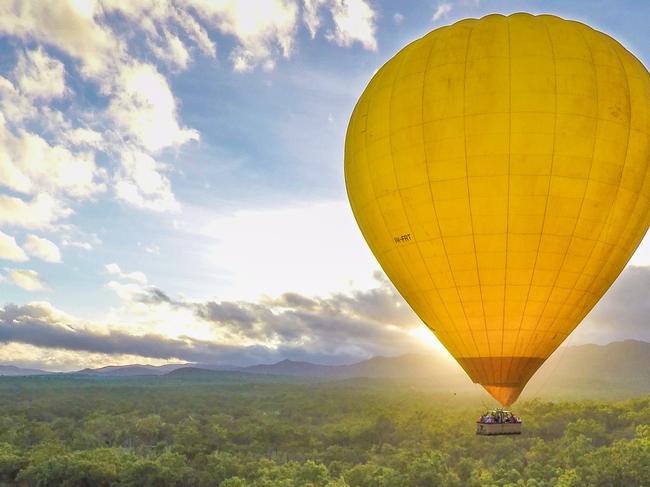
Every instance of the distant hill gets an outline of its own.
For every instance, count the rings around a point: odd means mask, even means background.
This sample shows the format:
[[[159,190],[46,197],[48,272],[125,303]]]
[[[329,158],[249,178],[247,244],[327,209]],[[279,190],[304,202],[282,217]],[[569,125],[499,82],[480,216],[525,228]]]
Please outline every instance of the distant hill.
[[[14,377],[25,376],[44,375],[48,375],[53,373],[38,369],[22,368],[10,365],[0,365],[0,376],[7,376]]]
[[[472,383],[458,364],[441,354],[431,355],[408,354],[396,357],[377,357],[347,365],[326,365],[287,360],[271,364],[262,364],[246,367],[206,364],[169,364],[161,366],[143,365],[111,366],[95,369],[85,369],[72,374],[90,377],[122,377],[161,376],[177,380],[211,380],[231,383],[270,382],[300,382],[305,380],[386,379],[414,380],[428,388],[454,392],[481,391],[480,387]],[[650,393],[650,342],[627,340],[606,345],[585,345],[562,347],[551,356],[526,387],[522,398],[539,396],[586,397],[601,398],[626,396]],[[52,374],[45,371],[33,369],[23,369],[12,366],[0,366],[0,376],[26,376]]]
[[[159,366],[133,364],[135,365],[115,366],[109,366],[93,369],[88,368],[72,373],[77,375],[106,376],[123,377],[138,376],[158,376],[166,374],[176,369],[186,367],[191,364],[167,364]]]
[[[242,368],[241,370],[252,373],[261,374],[340,379],[366,377],[371,378],[408,378],[439,377],[462,374],[462,369],[455,363],[442,356],[431,355],[408,354],[396,357],[376,357],[349,365],[324,365],[287,360],[272,364],[263,364]]]
[[[560,348],[551,356],[529,383],[523,394],[523,398],[539,395],[557,395],[577,397],[605,398],[613,396],[620,397],[650,392],[650,343],[636,340],[628,340],[605,345],[581,345]]]
[[[184,367],[172,371],[164,375],[163,379],[179,380],[190,382],[208,382],[211,384],[230,384],[241,385],[277,383],[302,383],[323,380],[310,377],[306,377],[283,375],[259,374],[238,370],[215,370],[196,367]]]
[[[241,370],[256,374],[294,376],[308,377],[331,378],[338,377],[337,371],[340,366],[321,365],[308,362],[284,360],[273,364],[262,364],[242,368]]]
[[[628,340],[604,345],[585,345],[562,347],[551,356],[529,383],[524,392],[522,399],[539,396],[550,397],[591,397],[595,398],[622,397],[650,393],[650,342]],[[461,393],[482,391],[480,387],[472,383],[458,364],[441,355],[421,355],[414,354],[395,357],[376,357],[349,365],[333,366],[286,360],[273,364],[264,364],[238,369],[238,372],[247,372],[238,377],[244,382],[261,375],[274,376],[275,380],[284,382],[288,377],[334,380],[365,378],[414,380],[431,389]],[[177,378],[217,378],[222,376],[205,369],[203,365],[198,365],[186,374],[182,368],[167,375]]]

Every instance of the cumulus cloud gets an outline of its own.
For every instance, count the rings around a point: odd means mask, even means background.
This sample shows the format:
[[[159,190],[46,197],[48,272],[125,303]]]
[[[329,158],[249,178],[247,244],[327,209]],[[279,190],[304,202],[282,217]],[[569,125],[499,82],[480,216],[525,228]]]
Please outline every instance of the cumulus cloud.
[[[115,0],[100,0],[92,2],[23,0],[2,2],[0,6],[0,35],[21,41],[23,45],[10,72],[0,77],[0,149],[0,180],[2,186],[30,198],[49,194],[60,208],[69,208],[105,190],[110,181],[116,198],[138,208],[161,211],[178,211],[180,207],[174,195],[166,166],[157,160],[164,149],[177,148],[199,139],[198,131],[182,123],[166,70],[172,73],[186,70],[197,53],[210,57],[216,57],[217,47],[210,35],[217,33],[233,41],[228,55],[234,70],[273,69],[278,59],[290,57],[294,51],[301,14],[313,37],[322,28],[327,39],[341,46],[350,46],[357,43],[370,50],[376,49],[376,14],[368,0],[271,0],[260,2],[249,0],[211,2],[204,0],[122,2]],[[81,85],[106,103],[99,108],[78,107],[71,96],[70,108],[59,110],[43,102],[70,94]],[[127,28],[117,29],[114,20],[117,16]],[[75,83],[66,84],[66,76],[79,76]],[[96,159],[107,160],[99,169]]]
[[[29,194],[48,193],[52,194],[61,193],[78,198],[85,198],[103,189],[101,181],[102,173],[96,166],[93,153],[89,152],[73,152],[64,146],[56,144],[52,145],[40,136],[22,129],[14,133],[0,120],[0,185],[20,193]]]
[[[98,75],[114,64],[114,59],[124,53],[125,47],[110,30],[98,22],[101,12],[101,5],[97,2],[78,2],[72,1],[50,2],[42,2],[38,0],[18,0],[14,1],[0,2],[0,32],[5,35],[19,38],[28,41],[36,41],[44,44],[56,46],[67,54],[81,61],[84,72],[89,75]]]
[[[14,237],[0,231],[0,260],[7,260],[17,262],[24,262],[28,260],[28,257],[23,250],[17,243]]]
[[[377,47],[375,35],[376,28],[374,22],[376,15],[373,10],[365,0],[337,0],[332,7],[332,15],[335,25],[334,31],[327,34],[327,38],[334,41],[338,45],[347,47],[352,45],[353,43],[358,42],[366,49],[375,51]]]
[[[23,269],[7,269],[7,275],[11,282],[23,289],[27,291],[37,291],[44,290],[48,287],[43,282],[37,272],[33,270]]]
[[[0,225],[37,229],[38,228],[47,228],[59,220],[67,217],[73,212],[70,208],[65,207],[61,201],[45,193],[42,193],[37,196],[30,199],[23,199],[16,197],[0,194]]]
[[[73,146],[78,146],[96,148],[100,148],[102,144],[102,137],[101,133],[95,130],[82,127],[77,127],[63,132],[63,138]]]
[[[292,52],[297,21],[298,8],[295,2],[288,0],[268,0],[264,2],[256,2],[251,0],[237,1],[210,2],[203,0],[190,1],[191,6],[198,11],[200,16],[224,34],[232,35],[236,39],[238,44],[230,54],[230,58],[236,71],[248,71],[258,66],[270,69],[274,67],[276,53],[288,58]]]
[[[82,354],[101,354],[102,364],[110,363],[113,356],[122,361],[124,356],[156,359],[240,365],[274,361],[286,358],[327,363],[350,362],[376,355],[393,355],[431,350],[419,337],[425,328],[382,274],[375,275],[377,285],[373,289],[320,297],[289,293],[259,301],[232,301],[175,299],[161,289],[128,278],[117,265],[108,264],[106,271],[120,280],[117,292],[126,304],[138,306],[146,323],[151,324],[162,316],[182,316],[180,332],[173,336],[159,331],[136,331],[131,321],[126,328],[104,323],[89,323],[66,314],[45,303],[33,303],[23,306],[8,304],[0,312],[0,343],[8,344],[15,343]],[[582,326],[572,344],[597,341],[605,343],[616,339],[635,338],[649,339],[646,318],[649,312],[646,296],[650,290],[650,268],[628,268]],[[193,333],[192,320],[207,325],[216,334],[200,336]]]
[[[0,310],[0,342],[29,344],[36,347],[115,355],[136,355],[142,357],[243,365],[289,358],[335,363],[348,362],[378,354],[392,354],[424,350],[422,342],[408,333],[412,328],[422,326],[414,315],[406,310],[385,314],[368,311],[369,303],[379,303],[379,309],[387,310],[392,307],[397,295],[394,289],[384,280],[377,281],[378,287],[371,292],[360,292],[348,295],[341,294],[322,298],[289,293],[263,302],[205,301],[176,300],[156,287],[126,279],[109,283],[125,302],[140,306],[149,322],[161,310],[165,315],[184,313],[184,332],[175,336],[151,331],[138,333],[132,327],[122,328],[84,322],[57,310],[47,303],[33,303],[22,306],[9,304]],[[203,337],[192,335],[189,324],[192,319],[205,325],[216,333],[211,336]],[[120,278],[124,275],[119,266],[108,264],[106,271]]]
[[[177,121],[176,103],[166,79],[151,64],[135,63],[128,66],[123,67],[116,82],[119,87],[112,97],[108,110],[108,114],[116,124],[147,150],[155,152],[166,147],[182,145],[190,140],[198,140],[198,131],[181,127]]]
[[[90,251],[102,244],[102,240],[94,233],[85,232],[73,225],[67,225],[63,224],[58,226],[58,232],[60,236],[60,244],[65,247],[70,247]]]
[[[315,37],[323,22],[322,10],[327,10],[333,21],[333,28],[327,30],[325,36],[328,40],[341,46],[348,47],[355,43],[360,43],[366,50],[376,50],[377,46],[376,39],[376,13],[367,0],[304,0],[304,6],[303,19],[310,33],[311,37]]]
[[[14,74],[21,91],[31,98],[44,99],[58,98],[64,95],[66,91],[65,80],[65,70],[62,62],[47,55],[41,47],[19,54],[18,61],[14,70]]]
[[[58,263],[62,262],[60,250],[56,244],[48,239],[39,237],[30,233],[27,237],[23,245],[24,249],[32,256],[51,263]]]
[[[8,343],[13,342],[29,344],[40,347],[112,354],[129,354],[138,356],[170,359],[182,356],[192,360],[199,360],[216,356],[219,349],[218,345],[205,344],[190,340],[175,340],[156,335],[135,336],[119,331],[102,333],[87,327],[82,323],[59,314],[52,306],[46,303],[33,303],[22,306],[9,304],[0,310],[0,342]],[[210,353],[210,348],[214,346],[214,353]]]
[[[115,190],[117,198],[134,206],[155,211],[166,211],[175,212],[179,211],[180,206],[172,191],[169,178],[165,175],[166,167],[147,154],[137,150],[125,150],[121,156],[122,162],[121,167],[116,175]]]
[[[302,356],[326,357],[337,361],[337,357],[362,358],[379,354],[392,354],[425,349],[426,345],[413,335],[412,331],[423,326],[390,284],[381,274],[376,274],[376,287],[370,290],[336,294],[328,297],[313,297],[295,293],[285,293],[276,298],[267,298],[257,302],[245,301],[208,301],[200,302],[173,299],[166,293],[156,287],[125,284],[115,289],[122,298],[135,301],[146,306],[149,313],[153,314],[159,305],[167,315],[180,310],[191,311],[195,320],[209,324],[222,344],[289,350],[301,350]]]
[[[12,81],[4,76],[0,76],[0,106],[1,110],[0,117],[0,123],[4,126],[9,120],[15,124],[20,124],[25,120],[35,117],[38,112],[35,104],[28,97],[23,95]]]
[[[122,271],[118,264],[115,263],[105,264],[104,269],[107,274],[118,277],[120,279],[131,281],[141,284],[147,284],[147,277],[143,272],[137,271],[129,273],[126,273]]]
[[[0,33],[61,50],[79,63],[79,72],[83,80],[95,86],[100,95],[108,99],[107,110],[86,115],[84,111],[63,113],[46,106],[38,106],[25,110],[29,100],[59,97],[66,93],[65,68],[62,62],[48,55],[42,46],[19,55],[12,74],[14,82],[6,78],[0,79],[1,102],[5,119],[1,130],[0,179],[5,187],[29,195],[36,196],[46,193],[57,199],[62,207],[67,198],[86,198],[104,189],[105,174],[95,166],[95,156],[99,150],[114,163],[120,176],[127,173],[116,197],[140,207],[169,209],[177,207],[166,178],[160,174],[155,188],[142,186],[133,177],[133,165],[143,161],[145,166],[140,172],[157,172],[146,158],[129,159],[121,158],[125,142],[148,152],[156,152],[167,147],[177,147],[190,140],[198,138],[198,132],[181,126],[176,111],[176,103],[165,77],[151,64],[135,60],[129,53],[129,40],[113,30],[105,17],[112,12],[110,2],[25,2],[4,2],[0,8]],[[43,136],[33,132],[32,125],[56,135],[57,144],[50,143]],[[162,33],[169,38],[172,51],[177,54],[184,49],[170,34]],[[93,121],[99,130],[84,126],[83,117]],[[194,28],[184,15],[177,15],[188,29]],[[32,119],[33,123],[28,131],[24,126],[25,121]],[[81,118],[72,122],[67,117],[71,114]]]
[[[439,3],[433,15],[432,20],[437,21],[443,18],[446,18],[452,10],[454,6],[450,3],[445,2]]]

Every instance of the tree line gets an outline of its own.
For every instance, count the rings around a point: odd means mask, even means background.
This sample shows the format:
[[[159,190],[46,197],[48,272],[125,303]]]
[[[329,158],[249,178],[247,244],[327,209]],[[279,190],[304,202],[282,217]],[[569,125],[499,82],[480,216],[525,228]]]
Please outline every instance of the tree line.
[[[123,379],[1,378],[0,383],[0,485],[51,486],[155,486],[288,487],[499,486],[503,487],[590,486],[650,486],[650,396],[619,402],[594,401],[552,402],[534,400],[517,404],[516,411],[523,419],[524,434],[516,437],[481,437],[474,434],[475,421],[486,406],[475,398],[434,393],[404,382],[363,380],[298,384],[193,382],[146,378]]]

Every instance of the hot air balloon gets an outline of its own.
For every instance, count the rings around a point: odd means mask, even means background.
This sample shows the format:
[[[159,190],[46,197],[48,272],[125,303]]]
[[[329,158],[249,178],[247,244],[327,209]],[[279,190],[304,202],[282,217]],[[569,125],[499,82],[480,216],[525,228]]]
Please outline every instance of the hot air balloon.
[[[481,384],[503,407],[513,404],[532,375],[575,328],[619,275],[645,234],[650,222],[650,75],[643,65],[616,40],[583,24],[551,16],[519,13],[464,20],[435,30],[405,47],[377,72],[361,96],[350,119],[345,146],[345,180],[353,213],[372,252],[399,292],[475,383]]]

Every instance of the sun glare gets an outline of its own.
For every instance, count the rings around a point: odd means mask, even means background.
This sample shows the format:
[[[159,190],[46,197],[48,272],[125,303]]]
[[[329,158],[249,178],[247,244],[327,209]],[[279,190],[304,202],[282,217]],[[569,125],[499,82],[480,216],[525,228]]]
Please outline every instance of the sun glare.
[[[437,338],[432,331],[430,331],[426,326],[422,325],[414,328],[409,331],[409,335],[413,336],[420,340],[424,344],[438,352],[442,352],[446,355],[448,355],[447,351]]]

